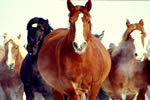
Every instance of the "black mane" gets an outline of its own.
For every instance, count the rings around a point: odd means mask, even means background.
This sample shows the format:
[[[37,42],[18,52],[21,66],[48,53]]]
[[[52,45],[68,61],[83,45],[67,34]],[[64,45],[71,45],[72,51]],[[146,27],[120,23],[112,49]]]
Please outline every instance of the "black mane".
[[[27,29],[28,33],[27,38],[28,43],[27,46],[28,53],[32,53],[37,54],[41,46],[46,35],[53,31],[53,28],[49,25],[49,21],[42,18],[36,17],[33,18],[29,21],[27,25]],[[37,26],[32,26],[35,25]],[[33,49],[34,47],[34,51]]]

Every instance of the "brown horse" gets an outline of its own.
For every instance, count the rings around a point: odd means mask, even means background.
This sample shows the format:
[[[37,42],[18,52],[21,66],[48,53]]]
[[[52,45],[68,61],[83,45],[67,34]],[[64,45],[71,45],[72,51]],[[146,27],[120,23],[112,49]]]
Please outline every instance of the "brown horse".
[[[0,47],[0,63],[3,58],[5,54],[5,50],[3,46],[1,44]]]
[[[142,54],[144,54],[144,38],[146,35],[145,31],[143,26],[144,24],[143,20],[140,20],[139,23],[131,24],[130,23],[128,19],[126,23],[127,29],[124,34],[122,40],[119,45],[109,49],[109,51],[111,55],[112,61],[112,65],[111,70],[108,77],[104,82],[102,86],[105,92],[106,92],[113,97],[118,100],[122,100],[122,95],[125,94],[126,96],[126,100],[133,100],[135,96],[137,93],[141,94],[145,92],[144,90],[147,88],[149,79],[146,65],[147,65],[147,60],[143,59],[146,57]],[[141,100],[145,100],[145,98],[143,95],[142,99],[141,98],[139,95],[136,99]]]
[[[8,37],[5,33],[4,39],[5,55],[0,65],[1,65],[0,74],[0,83],[5,95],[4,100],[13,100],[13,97],[16,100],[22,100],[23,98],[23,94],[24,90],[23,88],[23,84],[20,79],[20,69],[22,62],[24,58],[27,53],[26,49],[20,44],[22,42],[20,41],[21,35],[17,36],[19,37]]]
[[[67,5],[70,12],[69,15],[70,28],[68,29],[62,28],[54,31],[46,37],[38,55],[38,67],[42,77],[53,89],[53,93],[54,97],[55,100],[62,100],[63,98],[62,94],[66,94],[68,96],[68,100],[81,100],[81,95],[85,93],[88,93],[88,99],[91,100],[96,100],[96,97],[98,93],[102,83],[105,79],[110,71],[111,61],[109,53],[99,40],[91,34],[91,24],[89,11],[90,11],[92,5],[90,0],[84,5],[86,6],[74,6],[71,2],[70,0],[67,0]]]

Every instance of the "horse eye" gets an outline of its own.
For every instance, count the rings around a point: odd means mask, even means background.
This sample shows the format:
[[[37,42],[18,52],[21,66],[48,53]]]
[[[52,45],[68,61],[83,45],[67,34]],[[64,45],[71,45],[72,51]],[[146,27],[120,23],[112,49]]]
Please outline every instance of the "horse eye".
[[[18,46],[13,47],[16,49],[18,49]]]
[[[88,21],[88,24],[90,24],[90,21]]]

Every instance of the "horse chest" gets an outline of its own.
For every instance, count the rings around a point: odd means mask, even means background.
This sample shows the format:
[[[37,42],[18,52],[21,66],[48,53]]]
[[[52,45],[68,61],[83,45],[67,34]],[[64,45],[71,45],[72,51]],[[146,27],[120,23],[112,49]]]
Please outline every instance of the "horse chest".
[[[64,60],[63,60],[61,65],[63,65],[62,68],[62,76],[63,76],[68,80],[70,80],[75,84],[77,85],[75,86],[77,90],[81,91],[83,89],[88,89],[93,80],[97,80],[98,80],[99,77],[97,77],[97,79],[96,78],[92,78],[95,76],[101,73],[99,73],[100,71],[100,67],[96,66],[98,67],[94,66],[95,64],[92,63],[86,59],[80,59],[80,58],[72,60],[71,57],[65,57]],[[97,69],[96,71],[94,70]],[[93,68],[94,67],[96,68]]]

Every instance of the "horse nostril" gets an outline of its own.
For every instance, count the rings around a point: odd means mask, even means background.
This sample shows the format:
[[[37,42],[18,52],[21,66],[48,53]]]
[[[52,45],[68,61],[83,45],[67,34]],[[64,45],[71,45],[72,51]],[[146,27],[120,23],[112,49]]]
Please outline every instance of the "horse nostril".
[[[76,42],[73,42],[73,46],[76,48],[78,48],[78,46]]]
[[[136,54],[135,52],[135,56],[138,56],[137,52]]]
[[[87,44],[87,42],[83,42],[82,46],[85,47]]]
[[[14,68],[14,64],[13,62],[10,66],[10,69],[13,69]]]

